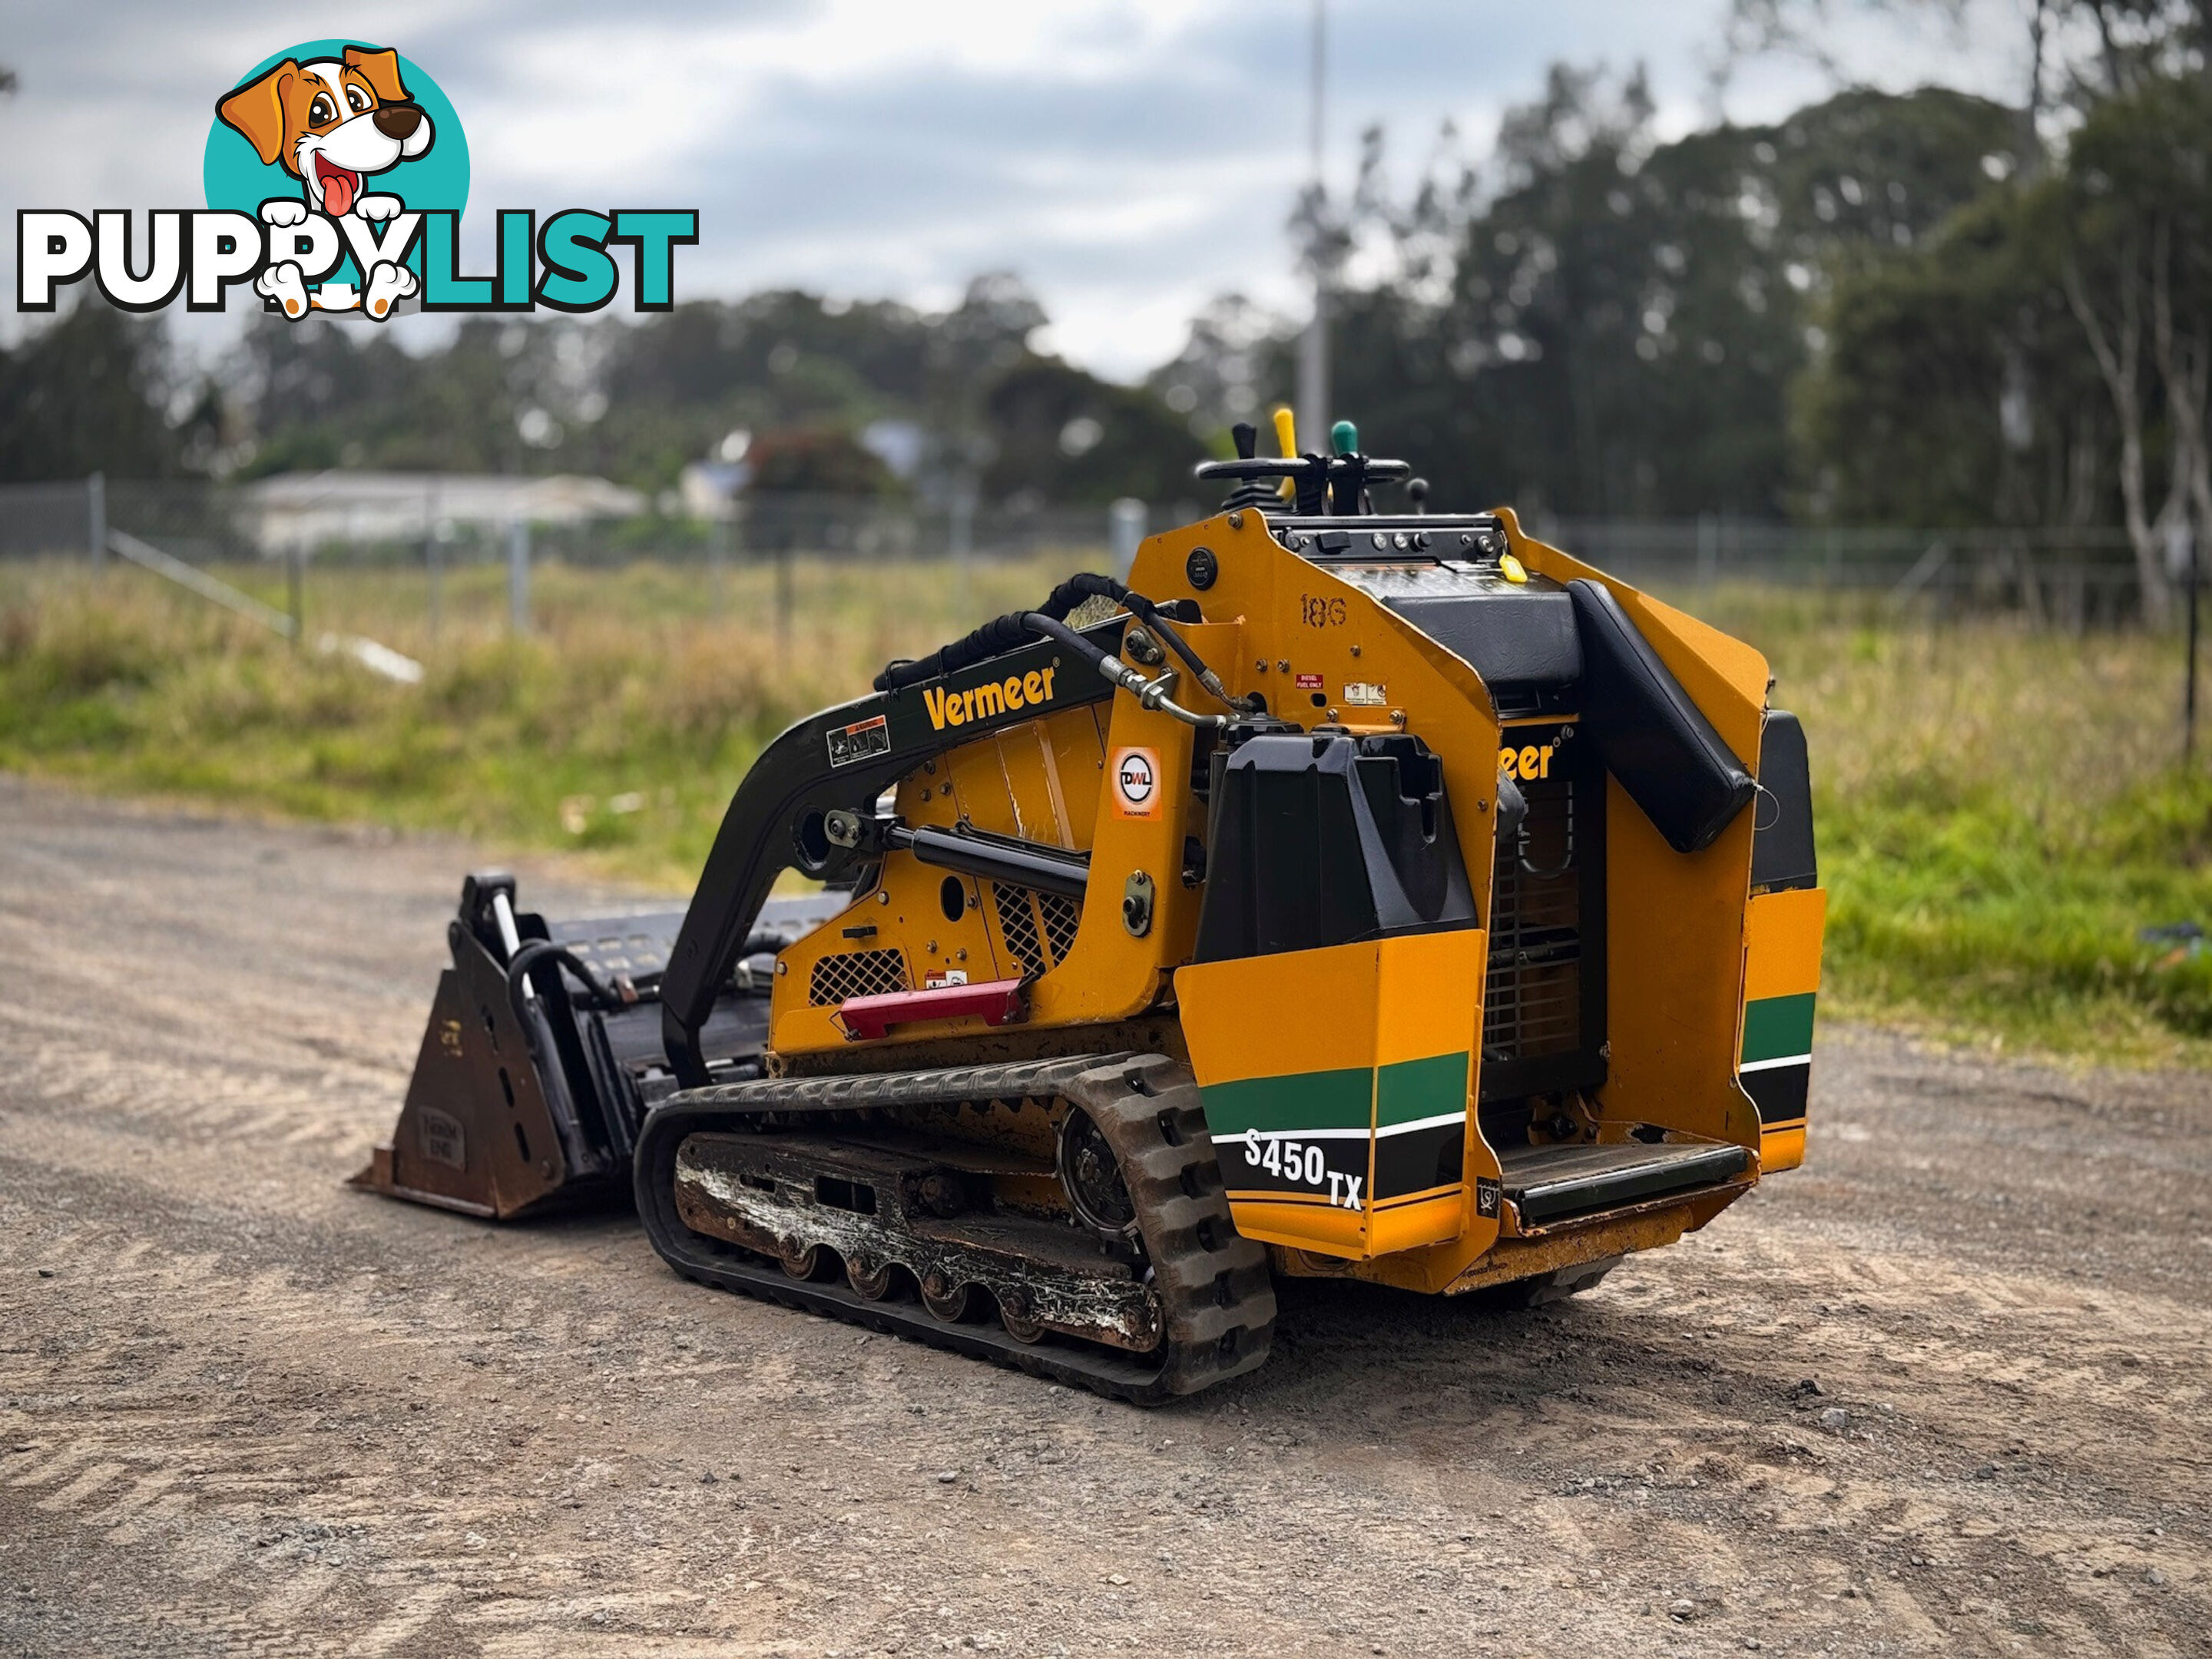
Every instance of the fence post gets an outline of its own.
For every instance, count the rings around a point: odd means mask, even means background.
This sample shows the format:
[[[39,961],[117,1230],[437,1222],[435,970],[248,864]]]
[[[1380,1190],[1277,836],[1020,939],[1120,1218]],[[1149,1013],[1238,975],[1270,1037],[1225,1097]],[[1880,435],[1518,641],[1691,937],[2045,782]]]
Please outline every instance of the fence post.
[[[954,567],[955,614],[966,614],[969,560],[972,552],[974,519],[978,491],[977,483],[971,474],[964,470],[955,480],[948,526],[949,550]]]
[[[725,518],[718,517],[710,520],[708,528],[707,555],[709,615],[718,620],[723,614],[725,608],[725,568],[729,535],[729,520]]]
[[[422,553],[426,579],[427,622],[428,637],[434,643],[440,632],[442,607],[442,551],[440,519],[438,511],[440,491],[434,479],[424,495],[422,525]]]
[[[2186,770],[2192,764],[2197,703],[2197,672],[2201,556],[2198,543],[2193,537],[2191,543],[2186,578],[2186,656],[2185,699],[2184,766]]]
[[[787,535],[779,537],[775,554],[775,623],[780,661],[787,663],[794,606],[792,538]]]
[[[295,540],[288,549],[286,556],[287,595],[287,611],[290,623],[290,638],[295,650],[301,647],[304,634],[304,550]]]
[[[87,478],[88,533],[91,562],[96,569],[104,567],[107,557],[107,525],[104,473],[96,471]]]
[[[428,637],[434,641],[438,638],[441,623],[442,602],[442,542],[434,522],[426,527],[423,541],[423,555],[426,570]]]
[[[522,635],[531,631],[531,528],[527,520],[518,519],[508,521],[507,541],[510,632]]]
[[[1109,540],[1115,579],[1127,582],[1134,558],[1146,531],[1147,510],[1146,503],[1133,497],[1125,497],[1115,500],[1109,507]]]

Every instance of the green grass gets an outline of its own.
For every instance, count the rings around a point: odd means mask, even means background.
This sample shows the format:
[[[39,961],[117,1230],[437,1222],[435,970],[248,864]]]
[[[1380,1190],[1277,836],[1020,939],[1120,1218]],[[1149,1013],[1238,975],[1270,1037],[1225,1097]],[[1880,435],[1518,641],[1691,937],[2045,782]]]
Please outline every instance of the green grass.
[[[776,628],[774,576],[757,568],[730,574],[717,605],[701,570],[644,563],[613,572],[548,566],[536,573],[536,633],[507,638],[501,573],[471,568],[447,577],[434,638],[420,574],[325,570],[311,579],[309,629],[363,633],[423,659],[429,673],[416,689],[379,681],[344,658],[300,650],[137,571],[0,566],[0,765],[106,790],[170,795],[289,816],[457,830],[495,849],[579,851],[608,872],[679,890],[695,878],[732,788],[765,740],[799,714],[860,695],[884,659],[927,650],[978,620],[1039,596],[1073,562],[1045,556],[1015,565],[976,565],[963,586],[945,565],[795,562],[789,630]],[[2212,954],[2179,961],[2136,938],[2143,925],[2212,919],[2212,783],[2178,770],[2179,646],[2139,636],[2062,637],[1991,623],[1933,629],[1821,595],[1726,588],[1674,597],[1768,653],[1778,680],[1774,698],[1804,718],[1814,754],[1823,880],[1832,893],[1824,1011],[1988,1045],[2129,1062],[2212,1061]],[[281,603],[281,585],[261,577],[242,583]]]
[[[508,637],[503,574],[477,568],[448,574],[434,638],[421,576],[343,569],[313,574],[305,650],[128,567],[96,580],[75,569],[0,569],[0,765],[112,790],[171,794],[301,817],[454,830],[496,848],[586,850],[608,872],[678,890],[694,880],[736,783],[768,739],[805,713],[860,695],[886,659],[927,651],[969,624],[1044,592],[1061,567],[1042,561],[974,568],[964,606],[946,568],[795,563],[788,634],[776,626],[773,576],[763,570],[732,574],[717,612],[702,572],[646,563],[617,573],[546,566],[535,573],[533,634]],[[393,685],[312,643],[325,630],[365,634],[425,662],[420,687]],[[229,568],[220,574],[278,605],[282,582]]]
[[[1802,596],[1727,591],[1686,599],[1712,622],[1759,645],[1778,678],[1774,701],[1803,718],[1813,757],[1822,880],[1830,891],[1824,1010],[2004,1047],[2120,1060],[2203,1064],[2212,1060],[2212,954],[2177,960],[2173,949],[2139,943],[2140,927],[2187,920],[2212,928],[2212,779],[2179,768],[2181,652],[2176,642],[2132,635],[2068,638],[1996,623],[1936,629],[1897,623],[1874,610]]]

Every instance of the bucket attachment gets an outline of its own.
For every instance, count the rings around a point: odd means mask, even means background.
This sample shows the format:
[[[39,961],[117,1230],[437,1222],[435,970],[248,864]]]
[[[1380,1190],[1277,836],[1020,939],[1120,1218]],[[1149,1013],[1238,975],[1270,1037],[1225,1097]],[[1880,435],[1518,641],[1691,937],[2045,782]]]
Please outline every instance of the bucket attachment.
[[[631,1154],[637,1129],[650,1106],[676,1086],[663,1057],[658,988],[684,916],[680,910],[560,921],[515,908],[515,878],[503,872],[478,872],[465,879],[458,915],[447,929],[453,965],[442,972],[398,1124],[349,1185],[502,1221],[571,1203],[628,1201]],[[845,894],[769,901],[748,955],[720,995],[703,1034],[715,1082],[757,1075],[768,1025],[769,952],[843,907]]]

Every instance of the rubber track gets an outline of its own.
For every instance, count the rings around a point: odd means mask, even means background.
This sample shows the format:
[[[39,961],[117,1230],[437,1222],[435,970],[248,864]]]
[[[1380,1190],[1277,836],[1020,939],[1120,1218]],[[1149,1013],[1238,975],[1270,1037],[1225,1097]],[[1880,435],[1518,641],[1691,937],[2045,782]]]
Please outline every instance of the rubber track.
[[[641,1130],[635,1163],[637,1209],[656,1251],[678,1273],[703,1284],[800,1307],[1141,1405],[1158,1404],[1257,1368],[1268,1354],[1276,1305],[1264,1249],[1236,1232],[1194,1080],[1187,1067],[1158,1054],[1121,1054],[994,1066],[798,1079],[766,1079],[678,1092],[654,1109]],[[1164,1341],[1145,1356],[1049,1334],[1037,1343],[1020,1343],[997,1326],[944,1324],[915,1304],[864,1301],[843,1284],[795,1281],[754,1254],[690,1231],[675,1208],[674,1173],[678,1148],[692,1132],[750,1127],[833,1127],[904,1108],[1057,1097],[1084,1108],[1108,1139],[1129,1189],[1163,1313]]]

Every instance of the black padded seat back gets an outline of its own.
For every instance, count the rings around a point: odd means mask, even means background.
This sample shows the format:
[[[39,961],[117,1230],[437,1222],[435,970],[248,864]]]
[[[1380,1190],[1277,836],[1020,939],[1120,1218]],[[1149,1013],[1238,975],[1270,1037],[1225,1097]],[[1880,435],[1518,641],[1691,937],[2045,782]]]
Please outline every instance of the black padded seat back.
[[[1710,845],[1753,798],[1757,783],[1607,589],[1596,581],[1581,578],[1569,584],[1583,654],[1583,679],[1581,726],[1606,767],[1675,851],[1690,854]]]

